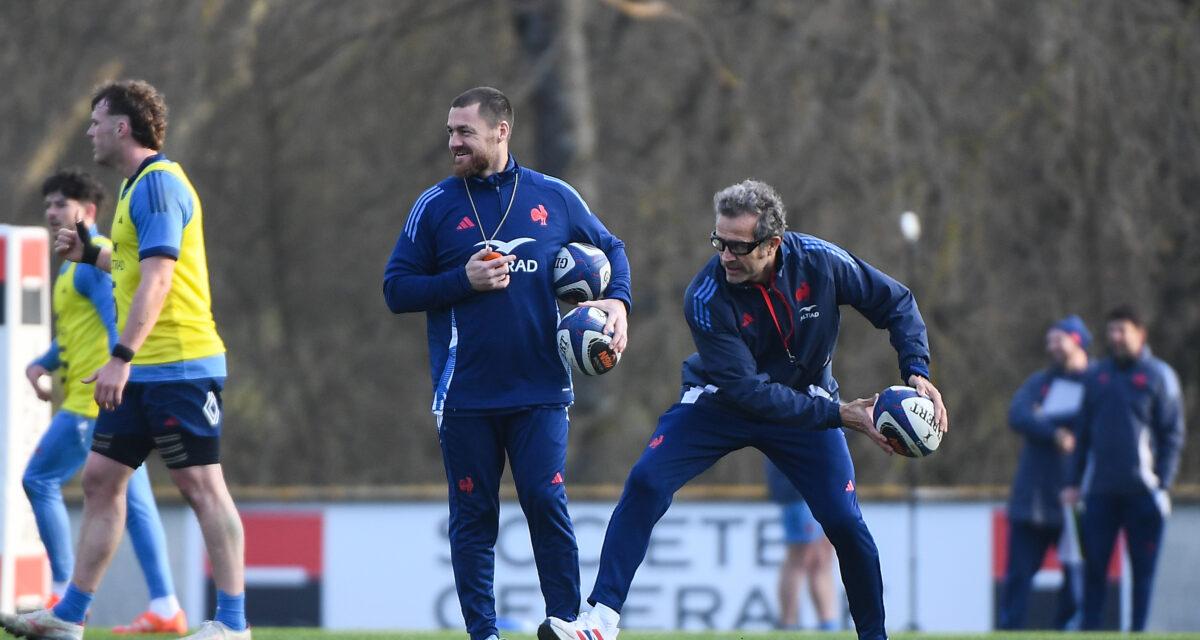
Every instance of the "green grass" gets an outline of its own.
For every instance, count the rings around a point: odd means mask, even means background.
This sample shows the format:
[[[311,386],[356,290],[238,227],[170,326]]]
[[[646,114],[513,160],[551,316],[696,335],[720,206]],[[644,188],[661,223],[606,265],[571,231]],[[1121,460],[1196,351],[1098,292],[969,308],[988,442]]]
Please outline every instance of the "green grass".
[[[922,633],[898,633],[891,636],[892,640],[1130,640],[1200,640],[1200,633],[1141,634],[1095,633],[1023,632],[1019,633],[948,634]],[[254,640],[466,640],[465,632],[452,631],[438,632],[336,632],[313,629],[273,628],[254,628]],[[625,631],[620,636],[621,640],[759,640],[855,640],[854,633],[774,632],[647,632]],[[102,629],[89,629],[85,640],[129,640],[130,636],[119,636]],[[532,634],[506,634],[506,640],[536,640]],[[143,638],[174,638],[177,636],[137,636]]]

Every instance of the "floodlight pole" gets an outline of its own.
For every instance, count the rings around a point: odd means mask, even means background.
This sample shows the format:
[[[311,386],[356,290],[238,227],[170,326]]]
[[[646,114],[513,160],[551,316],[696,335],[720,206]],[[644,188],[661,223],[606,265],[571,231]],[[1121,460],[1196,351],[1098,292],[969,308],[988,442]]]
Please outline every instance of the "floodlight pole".
[[[909,611],[908,631],[918,631],[920,627],[918,623],[918,576],[917,537],[918,533],[917,520],[918,465],[916,460],[906,460],[908,537]],[[915,296],[917,273],[917,245],[921,233],[920,220],[917,214],[909,210],[900,215],[899,220],[901,233],[906,243],[906,284]]]

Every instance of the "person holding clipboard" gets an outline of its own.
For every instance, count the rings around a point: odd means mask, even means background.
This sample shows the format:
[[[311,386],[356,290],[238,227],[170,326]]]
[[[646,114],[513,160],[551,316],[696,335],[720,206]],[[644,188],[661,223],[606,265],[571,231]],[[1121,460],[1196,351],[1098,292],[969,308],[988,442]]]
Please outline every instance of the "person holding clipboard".
[[[1002,629],[1025,629],[1029,596],[1033,579],[1049,547],[1055,545],[1063,564],[1063,586],[1059,593],[1055,628],[1066,628],[1071,625],[1081,599],[1079,549],[1074,514],[1059,501],[1070,457],[1075,449],[1076,420],[1082,406],[1085,379],[1090,367],[1088,352],[1092,337],[1080,316],[1071,315],[1053,324],[1046,333],[1045,348],[1050,365],[1032,374],[1017,391],[1010,406],[1009,425],[1025,439],[1008,503],[1009,530],[1006,575],[1000,599],[998,627]]]

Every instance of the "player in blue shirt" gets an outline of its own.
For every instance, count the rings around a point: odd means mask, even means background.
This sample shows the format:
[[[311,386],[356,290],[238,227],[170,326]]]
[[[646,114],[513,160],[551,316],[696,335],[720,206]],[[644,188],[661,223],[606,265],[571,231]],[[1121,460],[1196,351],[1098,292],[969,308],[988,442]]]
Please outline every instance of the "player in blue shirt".
[[[1062,500],[1073,505],[1083,496],[1083,513],[1080,525],[1085,560],[1083,630],[1100,628],[1105,597],[1107,567],[1119,528],[1125,530],[1133,581],[1131,630],[1144,631],[1148,616],[1154,576],[1166,518],[1170,512],[1169,491],[1178,469],[1185,433],[1183,401],[1178,377],[1170,365],[1150,354],[1144,321],[1133,307],[1120,306],[1107,315],[1106,336],[1110,356],[1100,362],[1088,377],[1079,422],[1076,452]]]
[[[506,456],[511,463],[518,496],[528,522],[548,620],[573,621],[580,601],[578,552],[564,489],[568,425],[567,408],[573,399],[570,373],[559,356],[555,342],[558,308],[552,284],[552,261],[561,247],[570,242],[588,242],[604,251],[613,269],[606,300],[584,303],[608,313],[607,330],[618,353],[626,347],[626,314],[631,303],[629,267],[622,242],[611,234],[569,184],[519,165],[507,150],[513,123],[513,109],[502,92],[481,86],[454,99],[446,122],[454,174],[422,193],[412,208],[385,270],[384,298],[393,313],[426,312],[433,389],[433,404],[448,482],[451,558],[462,611],[471,640],[498,637],[493,589],[494,549],[498,533],[499,483]]]
[[[1063,565],[1063,585],[1059,592],[1055,628],[1064,628],[1075,614],[1081,586],[1074,536],[1064,534],[1065,520],[1059,498],[1070,457],[1075,447],[1076,420],[1082,406],[1084,383],[1089,367],[1087,349],[1091,342],[1091,335],[1080,316],[1071,315],[1055,323],[1046,333],[1045,346],[1051,365],[1034,373],[1022,384],[1011,401],[1008,420],[1011,428],[1025,437],[1007,509],[1009,525],[1008,552],[1005,581],[1000,600],[998,626],[1002,629],[1025,629],[1028,600],[1033,578],[1050,546],[1056,546]]]
[[[891,452],[884,437],[872,426],[873,397],[841,404],[838,385],[832,375],[832,357],[838,336],[841,304],[853,306],[878,328],[886,328],[899,356],[901,378],[934,401],[936,422],[944,432],[948,427],[947,413],[937,389],[929,381],[929,356],[925,327],[912,294],[904,286],[839,247],[811,236],[786,231],[786,212],[780,196],[767,184],[747,180],[715,194],[716,226],[710,240],[719,253],[704,266],[687,289],[683,310],[698,351],[684,362],[682,399],[662,416],[639,461],[633,467],[605,535],[597,580],[588,601],[595,606],[572,625],[555,626],[555,635],[562,640],[616,640],[620,612],[637,569],[646,554],[654,524],[664,515],[676,490],[727,454],[750,445],[760,450],[797,486],[837,552],[850,608],[860,639],[885,639],[882,581],[876,547],[860,512],[856,496],[853,466],[841,426],[863,433],[884,451]]]

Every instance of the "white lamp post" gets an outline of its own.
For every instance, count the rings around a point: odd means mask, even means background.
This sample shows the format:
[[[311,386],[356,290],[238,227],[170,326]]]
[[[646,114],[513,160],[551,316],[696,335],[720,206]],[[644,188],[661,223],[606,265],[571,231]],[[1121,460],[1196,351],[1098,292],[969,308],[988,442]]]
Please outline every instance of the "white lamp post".
[[[907,465],[908,494],[909,566],[909,620],[908,629],[915,632],[919,629],[917,608],[918,578],[917,537],[918,533],[916,512],[917,504],[918,472],[916,461],[908,460]],[[899,215],[899,223],[901,234],[906,243],[906,284],[912,291],[915,287],[917,246],[921,233],[920,217],[912,211],[905,211]]]

